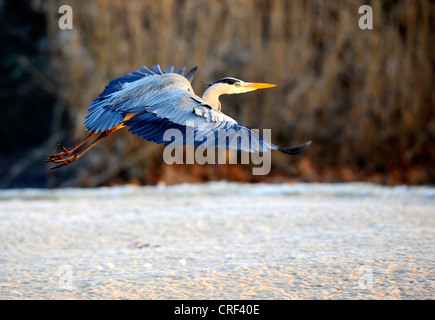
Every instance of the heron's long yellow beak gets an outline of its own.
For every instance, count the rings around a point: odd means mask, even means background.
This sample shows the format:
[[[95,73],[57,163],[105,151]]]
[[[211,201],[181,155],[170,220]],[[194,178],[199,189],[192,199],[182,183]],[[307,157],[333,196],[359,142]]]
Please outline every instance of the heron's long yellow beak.
[[[276,86],[275,84],[261,83],[256,83],[246,82],[242,84],[242,87],[246,87],[256,89],[262,89],[274,87]]]

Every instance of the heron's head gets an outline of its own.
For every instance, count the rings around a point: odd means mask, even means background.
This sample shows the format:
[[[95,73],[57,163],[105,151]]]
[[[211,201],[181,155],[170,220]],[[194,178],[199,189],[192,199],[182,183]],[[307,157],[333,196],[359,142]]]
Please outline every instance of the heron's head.
[[[235,78],[229,77],[225,77],[211,84],[209,88],[213,87],[220,90],[221,94],[236,94],[248,92],[260,89],[275,87],[277,85],[265,83],[247,82]]]
[[[247,82],[235,78],[229,77],[225,77],[211,84],[206,90],[203,95],[203,99],[213,107],[219,109],[220,109],[220,104],[218,99],[220,95],[227,94],[237,94],[244,93],[260,89],[275,87],[277,85],[265,83]]]

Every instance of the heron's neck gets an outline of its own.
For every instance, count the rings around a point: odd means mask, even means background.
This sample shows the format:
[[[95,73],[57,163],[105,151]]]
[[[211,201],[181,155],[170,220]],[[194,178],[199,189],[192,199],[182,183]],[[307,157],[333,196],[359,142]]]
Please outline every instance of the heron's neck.
[[[221,104],[219,100],[219,96],[226,93],[225,87],[222,86],[218,84],[211,86],[207,88],[203,94],[202,98],[212,107],[218,110],[221,110]]]

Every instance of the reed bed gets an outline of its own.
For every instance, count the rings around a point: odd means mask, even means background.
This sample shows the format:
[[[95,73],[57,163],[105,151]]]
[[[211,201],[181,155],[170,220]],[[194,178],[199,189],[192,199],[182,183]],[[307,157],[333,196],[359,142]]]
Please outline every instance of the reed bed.
[[[414,184],[435,182],[435,143],[434,36],[435,6],[433,1],[338,1],[234,0],[230,1],[186,0],[140,1],[106,0],[82,1],[78,0],[61,3],[71,5],[74,13],[73,30],[59,30],[58,1],[50,1],[40,4],[46,12],[52,76],[57,85],[57,103],[52,122],[53,133],[62,129],[69,143],[84,137],[83,120],[88,106],[110,80],[144,65],[199,66],[193,87],[199,95],[208,84],[223,76],[231,76],[247,80],[279,84],[276,88],[238,96],[226,96],[222,99],[224,112],[253,128],[271,128],[274,143],[285,146],[312,140],[313,144],[302,156],[291,158],[274,152],[272,173],[267,177],[251,176],[248,166],[230,165],[225,167],[214,165],[166,166],[162,160],[162,147],[142,140],[125,132],[116,133],[70,168],[74,174],[70,180],[54,179],[53,185],[72,185],[89,186],[129,182],[147,184],[162,181],[170,183],[224,179],[240,181],[371,181],[389,184],[405,183]],[[360,30],[358,8],[364,4],[371,4],[374,15],[374,30]]]

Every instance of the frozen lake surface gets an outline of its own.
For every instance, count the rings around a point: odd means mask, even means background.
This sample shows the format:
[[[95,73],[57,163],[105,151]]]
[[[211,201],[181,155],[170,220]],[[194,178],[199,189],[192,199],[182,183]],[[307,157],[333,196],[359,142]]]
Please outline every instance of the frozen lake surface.
[[[247,184],[215,182],[213,183],[147,187],[128,186],[92,189],[22,190],[0,190],[0,299],[435,299],[435,187],[387,187],[363,183],[341,184]]]

